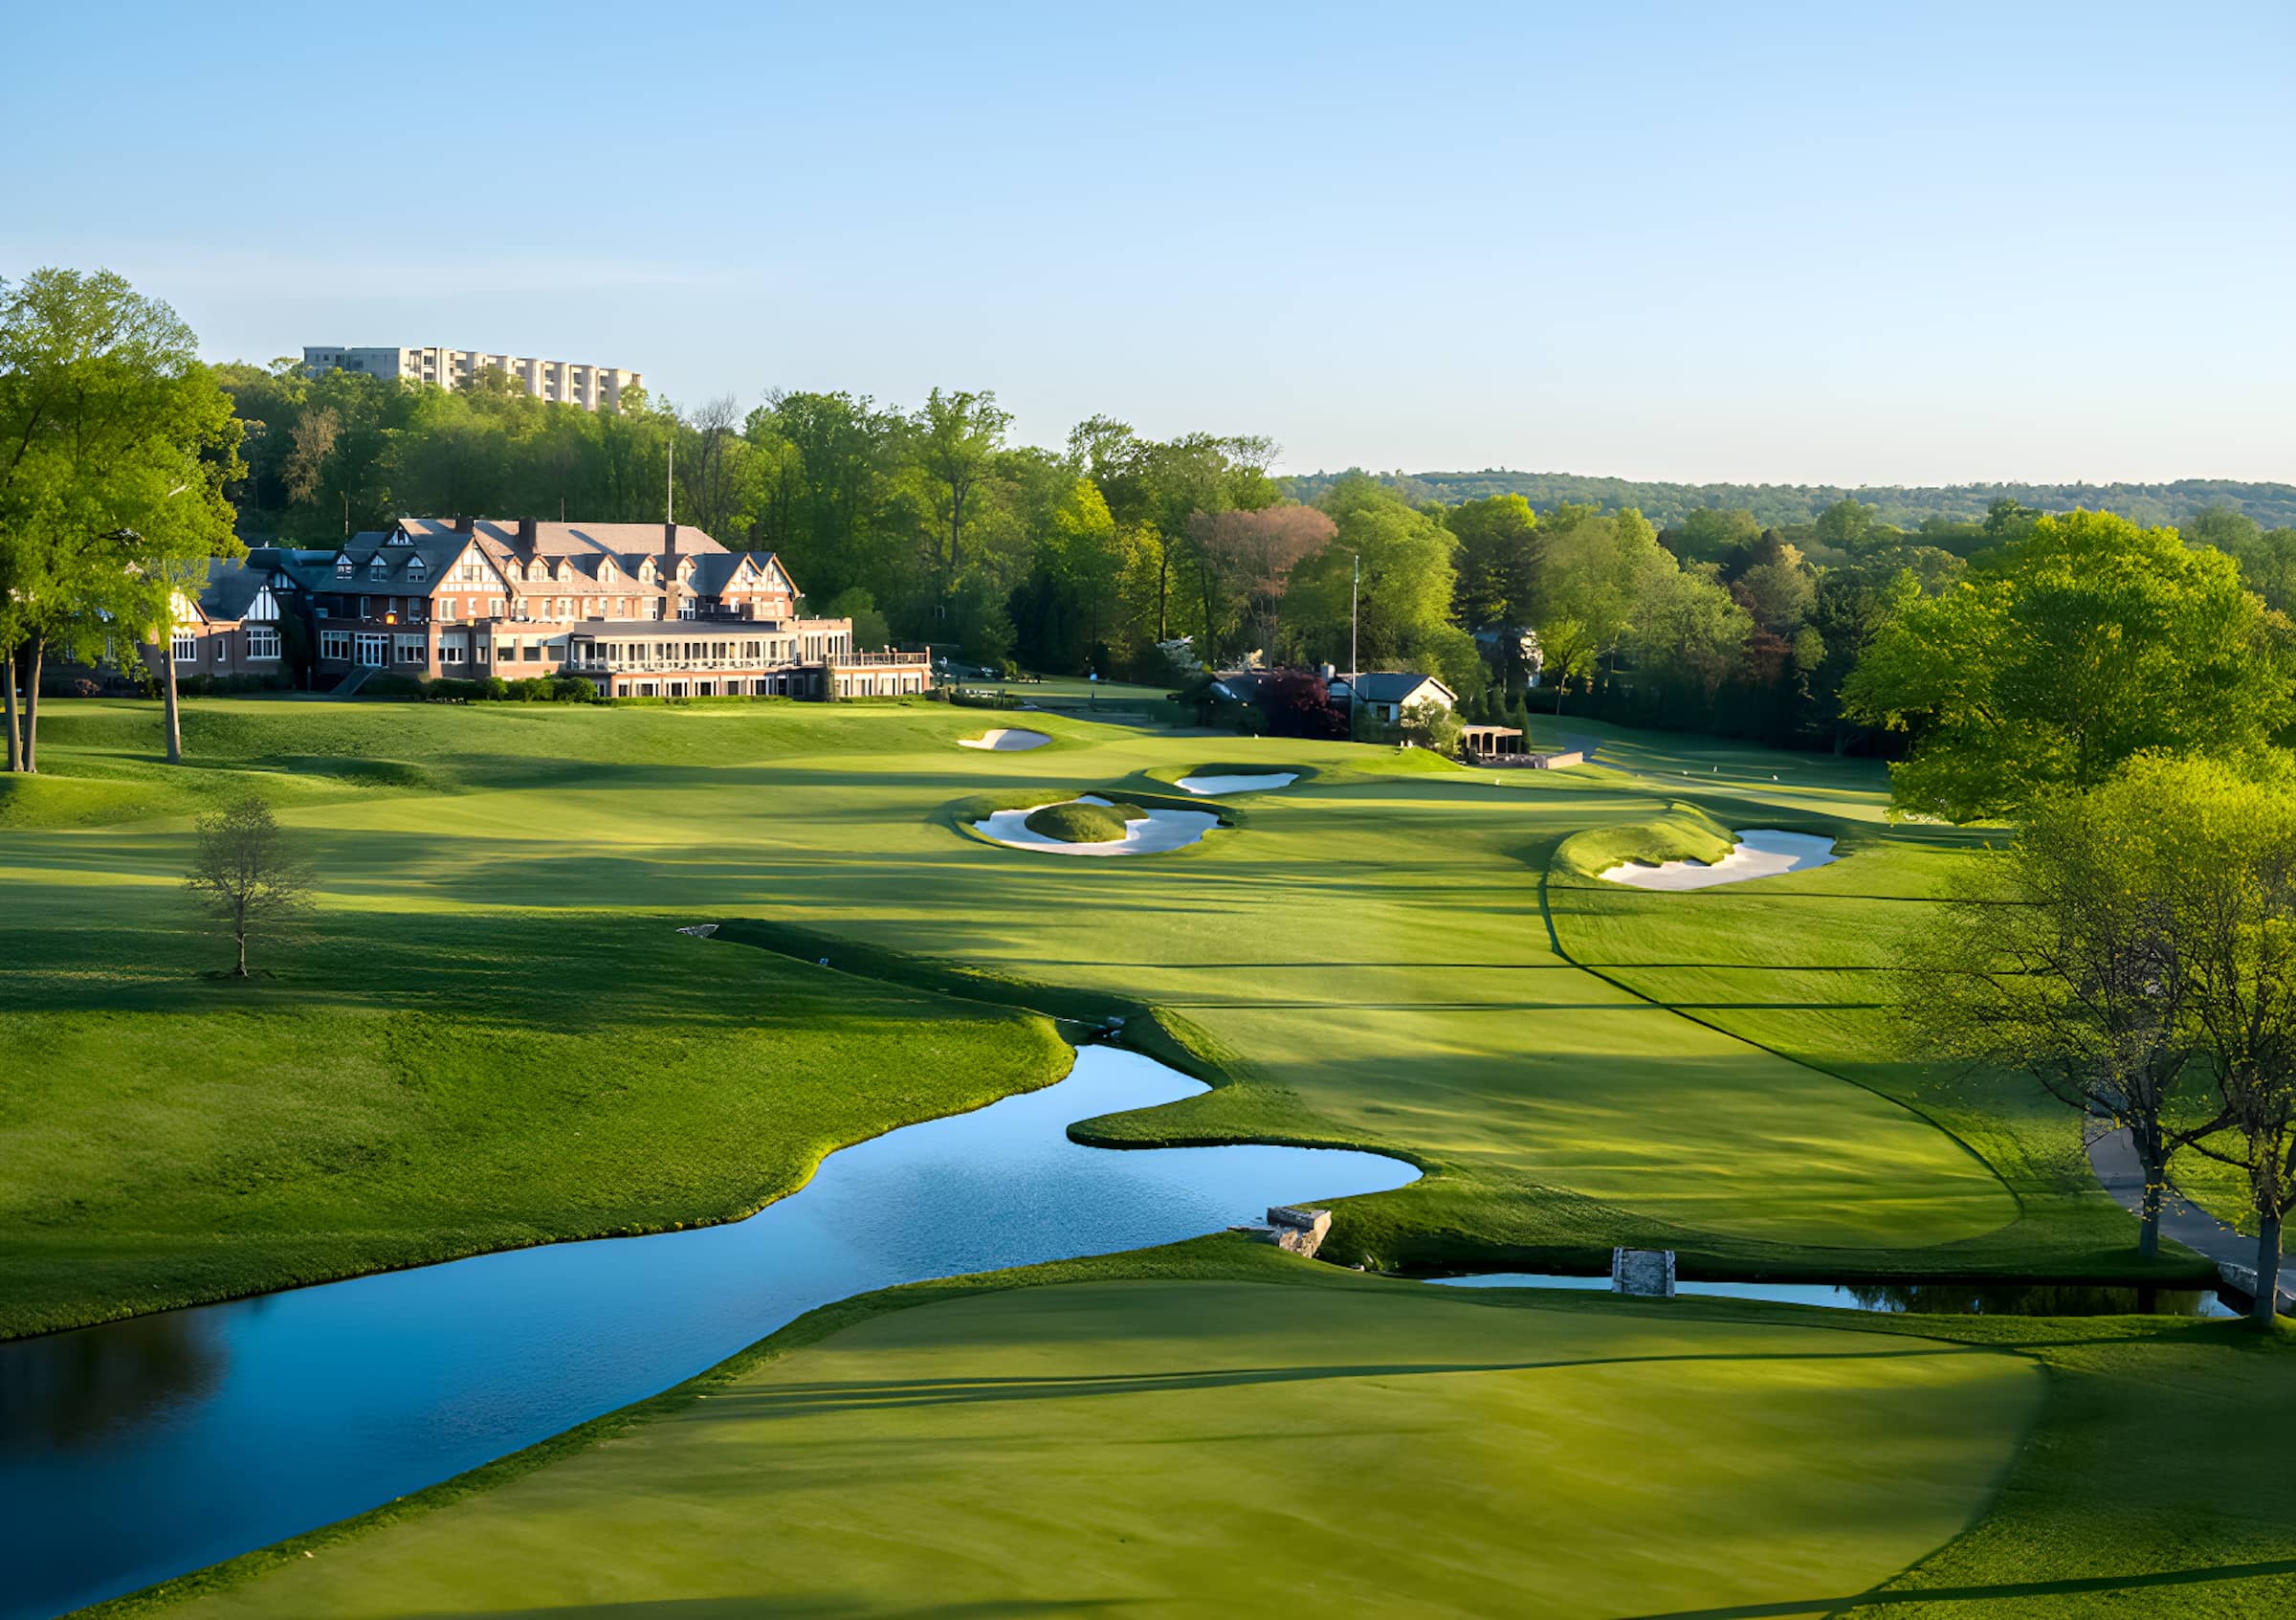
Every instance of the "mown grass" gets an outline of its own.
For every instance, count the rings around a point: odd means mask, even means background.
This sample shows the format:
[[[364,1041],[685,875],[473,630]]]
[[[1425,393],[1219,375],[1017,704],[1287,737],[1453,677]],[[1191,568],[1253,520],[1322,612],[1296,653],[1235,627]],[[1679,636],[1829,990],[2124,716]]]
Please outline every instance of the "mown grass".
[[[698,1382],[641,1423],[489,1491],[272,1565],[269,1576],[186,1606],[190,1614],[392,1616],[609,1604],[809,1605],[830,1612],[908,1612],[945,1605],[1001,1612],[1110,1606],[1160,1613],[1482,1611],[1494,1592],[1536,1593],[1539,1613],[1610,1617],[1876,1585],[1963,1527],[2005,1471],[2043,1392],[2039,1372],[2017,1357],[1916,1340],[1677,1312],[1551,1310],[1247,1256],[1215,1242],[1188,1275],[1109,1262],[1066,1270],[1072,1283],[913,1295],[781,1355]]]
[[[183,1106],[212,1120],[228,1042],[151,1001],[216,996],[180,934],[151,928],[184,862],[188,811],[250,788],[270,796],[320,860],[323,893],[314,943],[281,959],[313,1024],[270,1073],[296,1075],[342,1021],[350,1052],[408,1009],[392,934],[453,918],[492,936],[459,953],[467,1002],[441,1011],[539,1055],[592,1005],[619,1010],[591,1044],[621,1054],[689,1003],[655,949],[728,965],[668,932],[671,921],[748,919],[883,953],[887,969],[929,987],[940,971],[1019,988],[1018,1005],[1152,1009],[1218,1089],[1161,1111],[1091,1123],[1078,1134],[1105,1143],[1269,1140],[1356,1144],[1398,1153],[1429,1171],[1413,1187],[1342,1207],[1334,1252],[1402,1266],[1597,1266],[1619,1241],[1675,1247],[1694,1271],[1850,1275],[2135,1275],[2126,1217],[2062,1171],[2072,1120],[2043,1119],[2031,1094],[1925,1098],[1929,1079],[1897,1071],[1852,972],[1717,988],[1690,976],[1745,963],[1842,969],[1872,964],[1958,848],[1937,833],[1840,820],[1850,860],[1748,889],[1657,895],[1549,876],[1566,838],[1647,839],[1650,826],[1820,825],[1790,802],[1748,806],[1616,770],[1470,773],[1425,754],[1261,739],[1219,742],[1223,763],[1304,777],[1222,812],[1232,830],[1158,861],[1064,862],[963,837],[956,808],[1102,792],[1138,802],[1215,751],[1203,741],[1036,716],[1054,746],[1005,755],[954,746],[980,717],[936,705],[638,708],[212,702],[187,707],[188,768],[159,766],[146,705],[52,705],[39,788],[125,788],[113,825],[11,829],[0,876],[10,951],[0,962],[0,1033],[65,1051],[53,1075],[5,1107],[36,1129],[66,1091],[94,1110],[148,1081],[105,1056],[128,1029],[156,1064],[197,1076]],[[154,1161],[283,1161],[268,1207],[294,1252],[248,1268],[239,1288],[308,1274],[315,1243],[336,1257],[432,1254],[516,1239],[733,1212],[782,1186],[838,1127],[733,1154],[698,1146],[674,1195],[646,1177],[612,1200],[544,1173],[496,1225],[458,1211],[433,1245],[326,1236],[358,1213],[318,1197],[298,1209],[298,1159],[255,1116],[196,1150],[135,1090]],[[106,1170],[131,1154],[0,1173],[0,1196],[38,1210],[36,1250],[76,1255],[42,1274],[81,1291],[83,1318],[222,1289],[207,1238],[192,1265],[146,1206],[179,1202],[174,1183]],[[924,1102],[949,1094],[938,1056],[923,1076],[871,1010],[825,1023],[776,989],[750,1004],[787,1037],[786,1062],[866,1071],[866,1092]],[[1881,803],[1879,771],[1820,760],[1793,792]],[[58,997],[46,942],[77,928],[126,979],[61,966],[76,988]],[[517,1143],[523,1107],[506,1108],[488,1194],[563,1149]],[[727,1037],[755,1086],[770,1086],[784,1055]],[[577,961],[530,943],[562,927],[592,931]],[[984,1055],[981,1085],[1010,1087],[1034,1071]],[[1732,752],[1729,794],[1771,790]],[[441,1055],[464,1087],[483,1091],[492,1074]],[[563,1136],[559,1115],[537,1109],[533,1136]],[[151,1258],[79,1265],[112,1246]],[[56,1298],[14,1321],[66,1320]],[[663,943],[626,955],[619,928]],[[436,1049],[477,1050],[459,1024]],[[411,1163],[430,1150],[389,1138]]]
[[[0,1023],[11,1055],[0,1113],[0,1336],[540,1241],[650,1231],[737,1217],[795,1187],[833,1147],[1058,1078],[1069,1054],[1043,1020],[836,980],[815,968],[676,934],[676,917],[460,909],[337,911],[301,941],[255,957],[264,976],[244,984],[199,972],[227,960],[214,943],[188,932],[166,889],[77,913],[0,912]]]
[[[1879,769],[1611,732],[1620,766],[1468,773],[1423,754],[1274,741],[1216,743],[1236,768],[1306,772],[1181,859],[1070,862],[962,835],[956,808],[1169,784],[1214,749],[1204,741],[1033,716],[1053,747],[1010,754],[957,749],[981,718],[964,710],[725,706],[610,711],[193,702],[186,725],[193,766],[153,759],[150,713],[133,704],[55,705],[46,739],[55,775],[0,800],[0,1332],[577,1232],[722,1217],[787,1187],[824,1146],[1041,1079],[1062,1059],[1035,1009],[1091,1022],[1116,1014],[1136,1043],[1218,1083],[1170,1107],[1079,1125],[1104,1143],[1295,1141],[1397,1152],[1427,1170],[1414,1187],[1342,1205],[1330,1253],[1391,1265],[1596,1265],[1615,1241],[1678,1248],[1689,1269],[1830,1276],[2133,1276],[2133,1225],[2097,1192],[2075,1120],[2020,1084],[1907,1063],[1879,989],[1970,835],[1886,826]],[[976,1603],[1341,1609],[1556,1593],[1549,1612],[2279,1613],[2295,1603],[2285,1342],[2234,1324],[1844,1320],[1774,1306],[1440,1295],[1222,1242],[846,1301],[642,1410],[589,1427],[366,1520],[121,1607],[197,1596],[218,1612],[461,1613],[673,1602],[683,1615]],[[277,805],[324,875],[312,936],[233,988],[204,977],[212,956],[170,913],[188,814],[251,788]],[[1784,825],[1838,834],[1848,858],[1813,873],[1687,894],[1649,894],[1590,879],[1586,865],[1665,854],[1665,837]],[[1899,1333],[2011,1353],[1871,1353]],[[1779,1346],[1855,1343],[1860,1353],[1756,1360],[1747,1335]],[[2002,1365],[2044,1369],[2038,1427]]]
[[[1126,836],[1127,822],[1145,815],[1137,807],[1120,803],[1090,804],[1079,801],[1068,801],[1036,809],[1025,820],[1028,830],[1063,842],[1083,843],[1120,841]]]
[[[1455,1292],[1354,1276],[1222,1237],[1167,1249],[886,1291],[825,1308],[687,1385],[438,1489],[97,1611],[107,1620],[160,1611],[223,1617],[323,1613],[354,1620],[674,1606],[680,1613],[1126,1610],[1183,1613],[1534,1612],[1559,1616],[1824,1614],[2046,1620],[2091,1615],[2272,1616],[2296,1602],[2296,1486],[2282,1451],[2296,1407],[2290,1336],[2166,1319],[1887,1318],[1717,1300],[1645,1303],[1533,1290]]]

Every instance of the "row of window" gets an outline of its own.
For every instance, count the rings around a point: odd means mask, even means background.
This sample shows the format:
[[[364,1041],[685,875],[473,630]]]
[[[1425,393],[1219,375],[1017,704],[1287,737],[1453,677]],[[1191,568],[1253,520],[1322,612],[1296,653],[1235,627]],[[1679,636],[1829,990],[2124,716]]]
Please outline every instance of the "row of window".
[[[281,656],[280,632],[274,626],[249,626],[243,631],[244,655],[251,660],[276,660]],[[198,640],[195,630],[178,628],[171,635],[171,658],[177,664],[196,663],[198,656]],[[218,664],[227,661],[229,655],[228,639],[216,636],[213,640]]]

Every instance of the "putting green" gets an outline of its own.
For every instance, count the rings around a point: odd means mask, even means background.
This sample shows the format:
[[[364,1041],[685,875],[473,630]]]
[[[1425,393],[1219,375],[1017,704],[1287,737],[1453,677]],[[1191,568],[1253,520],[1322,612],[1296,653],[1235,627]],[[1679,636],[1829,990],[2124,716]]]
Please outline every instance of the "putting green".
[[[1115,1281],[1011,1289],[886,1313],[666,1407],[664,1415],[498,1487],[278,1563],[264,1577],[183,1606],[185,1615],[382,1617],[676,1613],[681,1620],[786,1613],[1517,1613],[1599,1619],[1834,1599],[1875,1586],[1958,1533],[1987,1502],[2040,1406],[2042,1374],[2023,1358],[1905,1336],[1744,1323],[1696,1307],[1563,1309],[1336,1279],[1306,1286],[1229,1281]]]

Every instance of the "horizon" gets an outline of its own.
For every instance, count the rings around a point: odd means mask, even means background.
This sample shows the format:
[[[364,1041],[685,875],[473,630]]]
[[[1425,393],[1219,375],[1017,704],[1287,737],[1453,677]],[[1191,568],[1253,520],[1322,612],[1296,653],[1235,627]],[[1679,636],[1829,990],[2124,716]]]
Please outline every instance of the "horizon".
[[[512,7],[476,16],[421,4],[359,25],[257,5],[227,40],[156,6],[29,18],[1,78],[0,131],[26,154],[0,233],[0,276],[52,264],[114,268],[185,316],[210,360],[267,361],[315,344],[458,344],[638,370],[657,401],[759,403],[769,388],[842,389],[912,409],[932,386],[995,391],[1020,441],[1052,445],[1088,414],[1114,414],[1156,437],[1197,430],[1271,436],[1279,470],[1553,468],[1634,481],[1858,487],[2296,479],[2296,414],[2279,382],[2296,366],[2296,329],[2281,270],[2296,248],[2296,115],[2279,86],[2296,14],[2256,4],[2167,24],[2136,8],[1947,9],[1909,19],[1778,10],[1728,18],[1665,5],[1581,18],[1454,9],[1384,39],[1370,10],[1189,11],[1160,25],[1021,7],[981,21],[898,8],[861,18],[704,8],[679,28],[626,39],[607,9]],[[266,88],[298,116],[254,120],[229,180],[214,173],[215,83]],[[101,51],[116,65],[98,80],[50,70]]]

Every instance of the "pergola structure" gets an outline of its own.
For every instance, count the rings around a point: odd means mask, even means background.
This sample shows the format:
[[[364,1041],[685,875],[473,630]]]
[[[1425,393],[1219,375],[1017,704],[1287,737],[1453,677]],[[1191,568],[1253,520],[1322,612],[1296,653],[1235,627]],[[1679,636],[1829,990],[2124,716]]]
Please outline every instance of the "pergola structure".
[[[1525,733],[1519,728],[1484,724],[1468,724],[1462,727],[1461,740],[1462,753],[1468,763],[1480,765],[1501,761],[1519,763],[1528,760]]]

